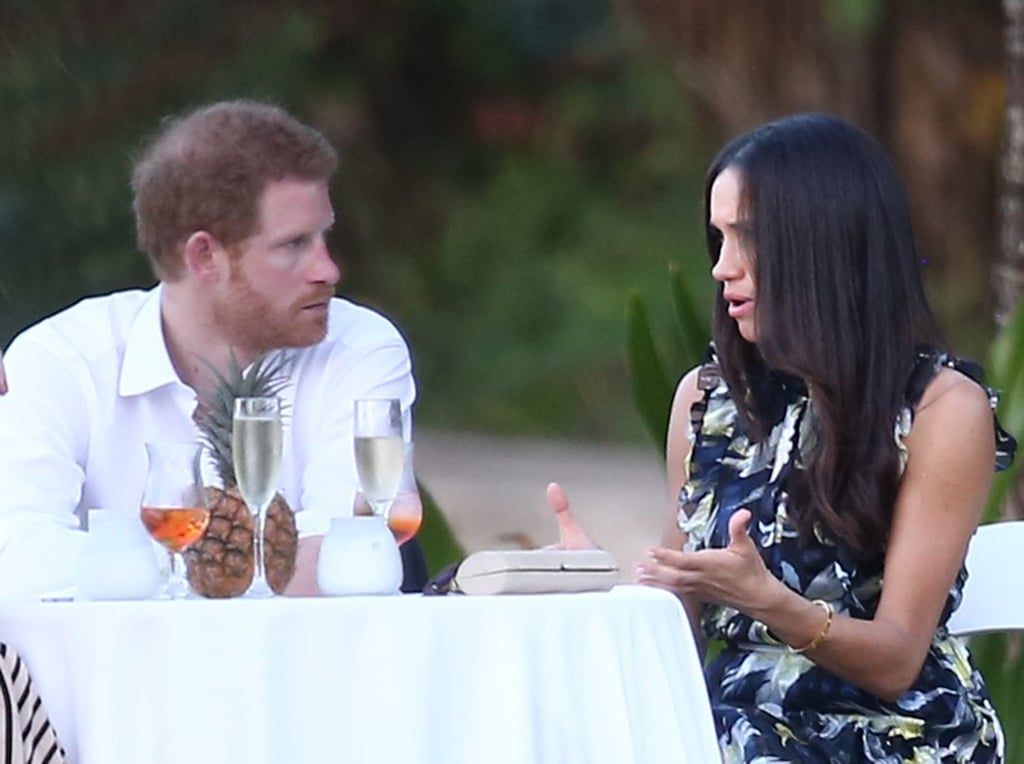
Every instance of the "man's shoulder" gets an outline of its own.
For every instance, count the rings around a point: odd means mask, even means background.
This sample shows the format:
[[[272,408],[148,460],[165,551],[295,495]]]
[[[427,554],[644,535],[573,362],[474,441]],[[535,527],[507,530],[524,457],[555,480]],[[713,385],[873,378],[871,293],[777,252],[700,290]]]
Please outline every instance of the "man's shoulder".
[[[394,323],[387,317],[373,309],[344,298],[336,297],[331,300],[328,331],[325,342],[342,345],[359,345],[367,343],[377,343],[396,342],[405,344],[401,333]]]
[[[108,351],[125,343],[128,332],[139,310],[149,295],[149,291],[133,289],[103,295],[84,298],[27,328],[15,338],[14,343],[40,343],[56,353],[72,352],[78,355],[90,355],[96,352]]]

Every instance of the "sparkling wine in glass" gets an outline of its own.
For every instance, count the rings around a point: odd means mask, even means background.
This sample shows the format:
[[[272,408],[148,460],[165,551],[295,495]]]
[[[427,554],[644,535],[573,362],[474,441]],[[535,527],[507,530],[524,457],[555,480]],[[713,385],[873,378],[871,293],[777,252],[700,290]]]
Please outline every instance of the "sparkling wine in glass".
[[[278,397],[236,398],[233,420],[232,442],[233,446],[233,463],[239,490],[254,518],[254,544],[255,570],[253,580],[243,597],[266,597],[274,594],[266,579],[264,563],[264,529],[266,512],[276,493],[280,475],[283,446],[281,403]]]
[[[170,558],[170,573],[164,594],[173,599],[186,597],[190,592],[186,578],[183,551],[202,537],[210,520],[200,473],[201,444],[193,442],[156,442],[145,444],[149,461],[146,482],[140,509],[141,519],[150,536],[166,548]]]
[[[405,459],[405,447],[401,406],[399,399],[356,399],[354,406],[354,445],[357,471],[363,493],[375,513],[386,518],[397,493],[402,476]]]

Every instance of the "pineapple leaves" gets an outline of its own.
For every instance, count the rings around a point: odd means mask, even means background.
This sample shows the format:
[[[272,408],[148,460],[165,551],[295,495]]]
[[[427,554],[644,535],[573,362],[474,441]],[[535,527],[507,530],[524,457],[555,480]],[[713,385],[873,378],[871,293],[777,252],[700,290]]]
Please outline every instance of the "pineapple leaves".
[[[199,393],[199,403],[193,415],[193,419],[200,431],[202,441],[211,455],[215,469],[225,489],[237,486],[234,468],[232,439],[234,403],[237,398],[278,396],[289,384],[288,372],[293,360],[290,353],[278,351],[258,356],[247,368],[243,368],[232,350],[228,360],[227,369],[223,372],[205,359],[199,359],[209,371],[211,384]]]

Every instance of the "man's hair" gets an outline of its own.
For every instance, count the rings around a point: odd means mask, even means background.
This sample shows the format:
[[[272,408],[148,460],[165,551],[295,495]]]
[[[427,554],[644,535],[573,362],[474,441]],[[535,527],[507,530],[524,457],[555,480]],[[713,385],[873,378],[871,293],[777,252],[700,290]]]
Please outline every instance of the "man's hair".
[[[754,346],[741,337],[719,287],[712,329],[722,369],[746,428],[756,440],[766,436],[774,423],[769,401],[778,373],[799,377],[810,391],[815,440],[804,466],[789,482],[791,513],[806,539],[820,522],[859,553],[869,556],[885,549],[900,478],[900,458],[893,434],[919,346],[941,344],[941,332],[925,296],[907,200],[895,171],[880,145],[863,131],[838,118],[822,114],[799,114],[764,125],[726,145],[711,165],[706,179],[705,202],[709,210],[711,186],[724,169],[733,168],[741,174],[741,208],[752,227],[757,338]],[[706,246],[713,265],[718,260],[721,235],[707,224]]]
[[[189,236],[200,229],[211,233],[224,247],[237,244],[256,232],[259,221],[259,201],[267,183],[288,178],[328,181],[337,167],[337,153],[323,135],[277,107],[252,101],[240,100],[212,104],[166,122],[135,162],[132,179],[138,247],[149,257],[158,278],[172,282],[183,275],[182,249]]]

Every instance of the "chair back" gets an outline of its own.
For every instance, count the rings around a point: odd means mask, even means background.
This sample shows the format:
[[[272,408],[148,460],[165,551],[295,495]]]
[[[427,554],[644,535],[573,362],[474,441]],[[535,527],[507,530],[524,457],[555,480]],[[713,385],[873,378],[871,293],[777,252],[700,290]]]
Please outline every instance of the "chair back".
[[[951,616],[947,627],[951,633],[964,636],[987,632],[1024,630],[1024,521],[1004,521],[979,526],[970,543],[966,559],[968,577],[960,606]]]

